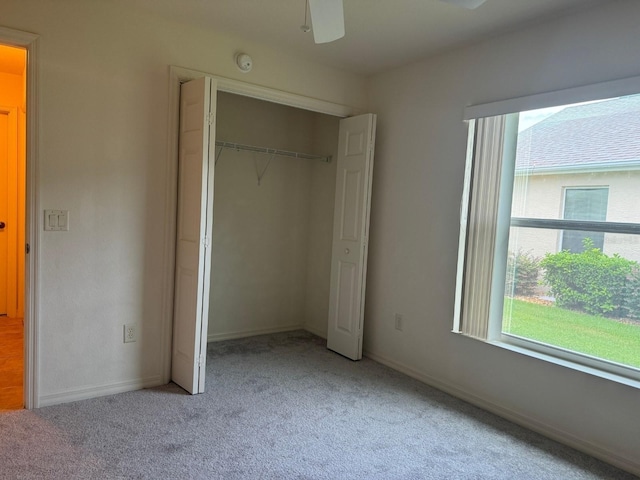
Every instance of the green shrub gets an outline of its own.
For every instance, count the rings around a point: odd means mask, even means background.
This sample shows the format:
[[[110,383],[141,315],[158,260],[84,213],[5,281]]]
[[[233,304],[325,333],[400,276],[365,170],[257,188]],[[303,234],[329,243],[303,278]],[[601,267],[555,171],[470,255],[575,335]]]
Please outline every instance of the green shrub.
[[[518,251],[517,253],[510,252],[508,256],[505,289],[507,295],[524,296],[530,296],[534,294],[537,286],[540,272],[540,259],[534,256],[529,252]]]
[[[594,247],[593,242],[587,238],[584,242],[585,251],[578,253],[572,253],[566,250],[555,254],[546,254],[540,263],[544,270],[543,280],[551,289],[551,294],[556,298],[556,306],[567,308],[581,310],[594,315],[613,316],[623,316],[626,303],[625,298],[628,294],[629,283],[628,278],[634,274],[637,263],[623,258],[616,254],[609,256]]]
[[[640,268],[637,264],[632,267],[632,271],[627,277],[624,289],[623,288],[624,301],[622,309],[624,316],[631,318],[640,319]]]

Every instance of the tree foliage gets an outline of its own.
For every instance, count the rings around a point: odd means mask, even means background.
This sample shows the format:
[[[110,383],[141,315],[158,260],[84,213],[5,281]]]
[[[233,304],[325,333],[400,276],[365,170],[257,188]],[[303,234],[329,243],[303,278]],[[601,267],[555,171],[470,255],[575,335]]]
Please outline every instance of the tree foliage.
[[[534,256],[529,252],[518,251],[517,253],[510,252],[508,256],[505,289],[507,295],[518,296],[530,296],[534,294],[538,285],[538,281],[540,273],[540,259]]]

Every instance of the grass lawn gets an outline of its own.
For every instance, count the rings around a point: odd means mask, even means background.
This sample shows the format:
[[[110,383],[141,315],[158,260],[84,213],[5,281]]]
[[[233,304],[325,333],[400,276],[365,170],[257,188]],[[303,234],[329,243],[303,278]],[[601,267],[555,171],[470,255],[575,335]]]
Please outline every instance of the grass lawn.
[[[610,319],[559,308],[555,306],[548,306],[507,298],[505,304],[503,330],[508,333],[627,365],[640,368],[640,326],[621,323]]]

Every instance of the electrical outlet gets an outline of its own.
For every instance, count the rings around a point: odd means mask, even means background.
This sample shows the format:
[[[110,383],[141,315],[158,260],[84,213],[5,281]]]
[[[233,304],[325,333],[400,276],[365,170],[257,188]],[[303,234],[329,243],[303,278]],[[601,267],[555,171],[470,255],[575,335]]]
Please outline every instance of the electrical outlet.
[[[398,313],[396,313],[395,316],[395,329],[399,331],[402,331],[403,329],[403,315]]]
[[[124,343],[129,343],[138,341],[137,340],[137,335],[136,326],[134,325],[126,325],[125,323],[124,328]]]

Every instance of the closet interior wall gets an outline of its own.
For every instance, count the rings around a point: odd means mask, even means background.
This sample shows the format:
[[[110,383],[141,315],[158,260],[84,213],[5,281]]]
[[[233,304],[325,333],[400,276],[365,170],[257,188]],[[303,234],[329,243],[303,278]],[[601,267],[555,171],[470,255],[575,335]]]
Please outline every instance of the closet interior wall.
[[[337,147],[339,118],[219,91],[217,102],[216,140],[335,157],[332,162],[275,156],[228,149],[222,151],[215,166],[214,210],[209,321],[209,341],[303,328],[326,338],[328,311]]]

